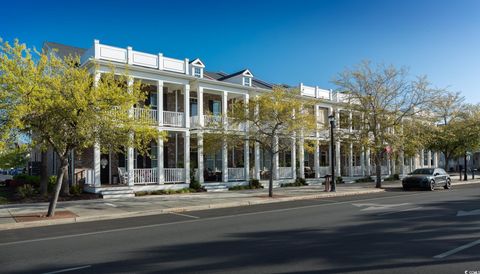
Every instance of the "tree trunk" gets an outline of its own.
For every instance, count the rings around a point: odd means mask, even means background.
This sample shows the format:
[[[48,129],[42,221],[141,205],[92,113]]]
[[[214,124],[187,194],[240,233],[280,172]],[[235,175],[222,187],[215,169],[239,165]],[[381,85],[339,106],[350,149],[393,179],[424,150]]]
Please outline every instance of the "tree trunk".
[[[376,171],[376,188],[380,188],[382,187],[381,178],[381,161],[382,153],[383,152],[379,151],[375,153],[375,157]]]
[[[465,152],[464,157],[464,181],[467,181],[468,180],[467,175],[467,152]]]
[[[273,152],[270,152],[270,160],[271,160],[270,164],[270,168],[269,185],[269,197],[273,197],[273,174],[274,174],[273,170],[274,164],[273,162],[274,156]]]
[[[61,190],[61,195],[64,196],[69,196],[70,194],[69,190],[68,173],[68,167],[67,165],[67,169],[63,175],[62,185]]]
[[[448,158],[447,153],[443,152],[445,161],[444,165],[444,169],[447,173],[448,172],[448,168],[449,156]]]
[[[67,154],[60,156],[60,161],[61,165],[57,172],[57,178],[55,186],[55,189],[50,201],[48,210],[47,215],[47,217],[52,217],[54,216],[57,203],[61,188],[64,175],[67,172],[68,168],[68,159],[66,155],[69,155]]]
[[[44,196],[48,195],[48,175],[47,166],[48,156],[46,151],[42,151],[41,154],[41,158],[40,177],[40,188],[39,190],[41,195]]]

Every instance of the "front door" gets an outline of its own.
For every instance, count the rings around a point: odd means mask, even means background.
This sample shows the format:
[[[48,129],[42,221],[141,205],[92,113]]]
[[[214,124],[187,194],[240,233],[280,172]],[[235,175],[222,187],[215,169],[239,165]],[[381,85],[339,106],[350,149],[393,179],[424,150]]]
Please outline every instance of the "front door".
[[[110,169],[109,156],[108,154],[101,154],[100,161],[100,176],[101,184],[109,184],[109,173]]]

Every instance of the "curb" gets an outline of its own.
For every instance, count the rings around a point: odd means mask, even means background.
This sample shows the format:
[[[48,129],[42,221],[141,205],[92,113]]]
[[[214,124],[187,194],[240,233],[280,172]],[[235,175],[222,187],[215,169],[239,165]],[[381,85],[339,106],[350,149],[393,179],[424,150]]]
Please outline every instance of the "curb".
[[[120,213],[112,215],[80,216],[73,218],[58,219],[54,220],[36,221],[20,223],[0,224],[0,231],[24,228],[29,228],[54,225],[79,223],[105,220],[120,219],[134,217],[139,217],[181,212],[195,211],[213,209],[227,208],[245,206],[285,202],[301,200],[309,200],[326,198],[352,196],[376,193],[385,192],[385,189],[367,189],[369,190],[341,193],[326,193],[318,194],[275,198],[273,201],[266,198],[247,199],[243,201],[223,203],[170,208],[162,209],[155,209],[143,211]]]

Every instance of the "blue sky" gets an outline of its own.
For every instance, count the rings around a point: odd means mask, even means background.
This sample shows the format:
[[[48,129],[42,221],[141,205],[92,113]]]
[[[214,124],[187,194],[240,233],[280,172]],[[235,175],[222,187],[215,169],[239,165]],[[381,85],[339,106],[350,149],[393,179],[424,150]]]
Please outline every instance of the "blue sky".
[[[140,1],[44,1],[9,1],[2,4],[2,15],[0,19],[0,35],[5,41],[17,38],[31,46],[41,47],[43,41],[53,41],[83,47],[90,47],[96,37],[103,43],[122,47],[131,46],[137,50],[153,53],[163,52],[165,56],[180,58],[202,58],[208,70],[232,72],[248,67],[256,77],[275,83],[318,85],[324,88],[334,88],[330,81],[338,72],[363,60],[368,60],[409,67],[412,74],[426,74],[434,85],[462,92],[469,102],[480,102],[480,44],[480,1],[474,0],[408,0],[294,1]]]

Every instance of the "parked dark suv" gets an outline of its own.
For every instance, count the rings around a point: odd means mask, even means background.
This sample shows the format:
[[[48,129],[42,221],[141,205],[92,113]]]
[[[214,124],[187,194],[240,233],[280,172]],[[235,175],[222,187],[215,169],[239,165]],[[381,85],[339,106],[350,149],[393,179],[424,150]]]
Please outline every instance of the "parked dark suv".
[[[432,191],[437,187],[442,186],[446,189],[451,189],[451,180],[449,174],[444,171],[446,170],[439,168],[421,168],[415,170],[402,179],[402,185],[404,190],[408,190],[410,188],[426,188]]]

